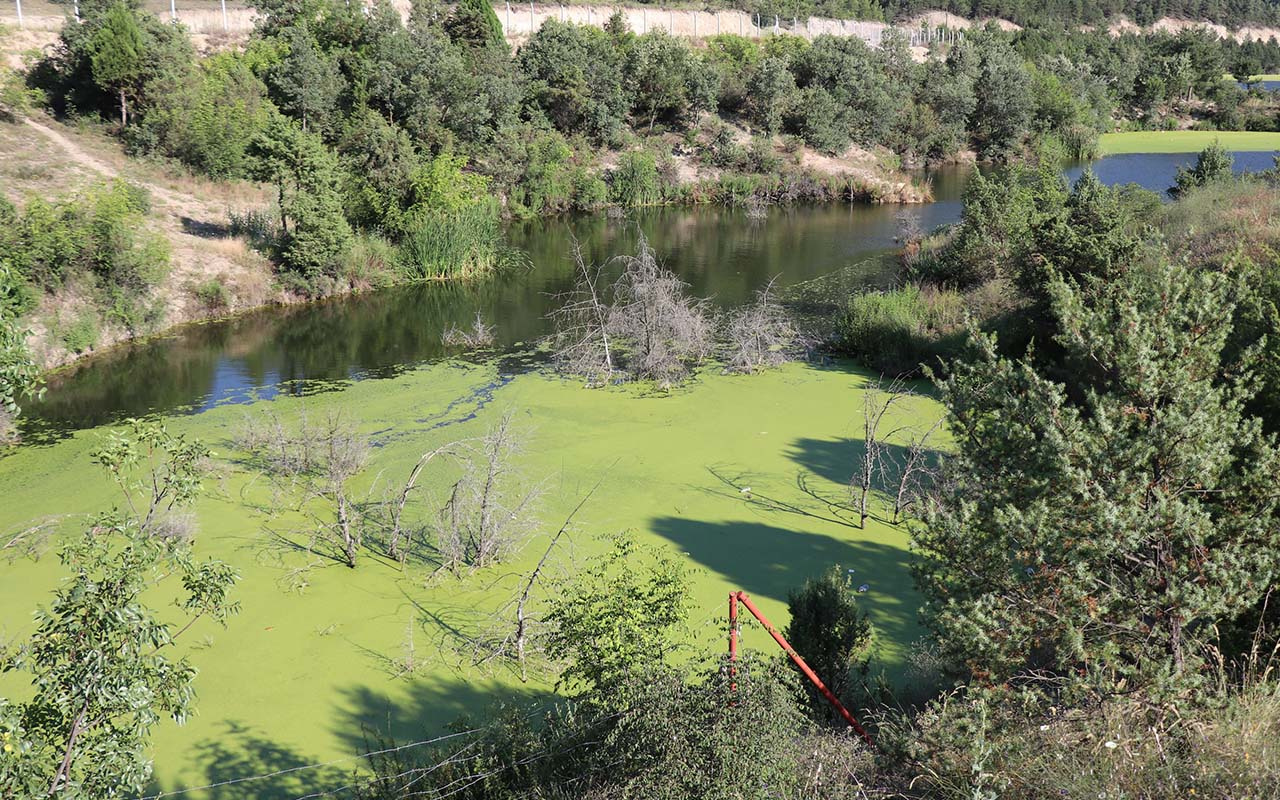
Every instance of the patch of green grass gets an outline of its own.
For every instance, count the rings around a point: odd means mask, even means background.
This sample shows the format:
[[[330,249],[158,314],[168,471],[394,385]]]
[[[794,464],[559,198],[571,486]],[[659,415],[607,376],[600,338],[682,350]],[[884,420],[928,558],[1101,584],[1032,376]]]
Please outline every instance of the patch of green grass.
[[[73,321],[60,329],[60,337],[67,349],[77,354],[89,351],[95,346],[98,340],[99,333],[97,313],[86,309],[76,316]]]
[[[1272,73],[1265,73],[1252,76],[1251,83],[1254,83],[1266,81],[1280,81],[1280,74]],[[1235,77],[1229,73],[1224,73],[1223,79],[1235,83]]]
[[[1099,140],[1100,156],[1140,153],[1168,153],[1199,152],[1217,140],[1229,151],[1280,151],[1280,132],[1230,131],[1138,131],[1103,134]]]
[[[891,676],[902,667],[908,645],[919,637],[905,530],[873,519],[864,531],[829,503],[847,500],[847,482],[859,449],[863,387],[872,376],[845,363],[821,367],[797,364],[756,376],[706,374],[691,386],[658,397],[631,389],[584,390],[576,383],[537,373],[501,380],[492,364],[439,363],[389,379],[361,381],[341,391],[231,406],[168,419],[170,428],[211,444],[218,473],[197,505],[197,550],[233,563],[244,577],[235,594],[244,608],[224,629],[200,622],[181,645],[197,668],[198,714],[182,728],[164,722],[155,740],[156,789],[173,790],[340,758],[366,750],[362,724],[407,740],[437,735],[462,713],[479,714],[501,696],[536,703],[552,690],[544,681],[522,684],[511,672],[480,672],[442,645],[451,627],[475,632],[514,590],[571,508],[599,481],[599,488],[579,515],[556,570],[583,563],[597,551],[596,535],[625,530],[684,554],[695,568],[690,658],[714,660],[724,648],[725,599],[730,589],[745,589],[778,624],[785,624],[786,592],[834,564],[856,570],[853,580],[871,586],[859,599],[877,627],[878,662]],[[406,571],[366,554],[354,570],[323,560],[304,574],[306,590],[299,590],[297,571],[314,557],[279,547],[278,533],[301,541],[306,526],[302,518],[268,513],[277,505],[264,479],[238,463],[231,440],[248,414],[270,409],[288,421],[304,410],[314,420],[339,409],[376,443],[364,479],[403,480],[420,454],[447,441],[479,435],[509,408],[532,437],[519,465],[529,480],[545,481],[540,530],[513,562],[460,580],[412,564]],[[68,514],[71,527],[116,501],[107,479],[88,457],[107,430],[84,431],[51,446],[22,448],[0,461],[0,533],[48,514]],[[20,639],[30,631],[31,612],[47,599],[63,573],[52,553],[37,561],[0,562],[0,638]],[[249,798],[294,797],[349,780],[352,761],[331,769],[303,771],[186,797]],[[922,396],[904,405],[885,427],[930,423],[942,413],[937,402]],[[414,624],[416,668],[412,677],[397,677],[391,663],[402,656],[408,625]],[[440,502],[450,477],[429,471],[422,496]],[[777,650],[758,626],[745,626],[745,645],[770,652]],[[26,688],[15,675],[0,676],[0,695],[21,696]]]

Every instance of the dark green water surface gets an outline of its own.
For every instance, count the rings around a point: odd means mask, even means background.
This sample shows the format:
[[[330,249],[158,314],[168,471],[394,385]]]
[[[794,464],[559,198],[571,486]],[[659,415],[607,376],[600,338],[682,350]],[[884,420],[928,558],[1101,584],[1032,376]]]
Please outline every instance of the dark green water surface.
[[[511,245],[526,252],[530,268],[477,283],[405,286],[296,307],[263,309],[223,321],[182,327],[160,337],[114,348],[50,377],[44,401],[28,403],[23,424],[30,443],[127,416],[204,408],[279,394],[321,391],[353,380],[390,375],[446,354],[440,334],[449,324],[468,325],[477,312],[496,327],[498,344],[513,371],[528,363],[531,344],[546,334],[554,295],[572,286],[574,242],[597,263],[620,253],[634,252],[639,235],[645,235],[663,263],[689,283],[693,292],[727,308],[745,301],[771,278],[784,288],[860,263],[854,280],[867,287],[889,285],[893,281],[889,258],[904,215],[915,215],[924,231],[958,219],[967,170],[953,169],[931,175],[936,202],[922,206],[829,205],[772,210],[764,221],[749,220],[741,210],[710,207],[637,211],[620,220],[601,216],[545,219],[511,226],[508,234]],[[1177,167],[1195,156],[1116,156],[1092,165],[1107,183],[1136,181],[1156,190],[1167,188]]]

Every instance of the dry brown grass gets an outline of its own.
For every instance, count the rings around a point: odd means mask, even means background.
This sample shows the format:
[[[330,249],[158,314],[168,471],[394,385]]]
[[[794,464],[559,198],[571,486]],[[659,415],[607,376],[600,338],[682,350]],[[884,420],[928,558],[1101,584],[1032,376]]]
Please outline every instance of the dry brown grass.
[[[1164,209],[1159,225],[1169,239],[1172,251],[1185,254],[1195,263],[1221,265],[1238,252],[1260,263],[1268,261],[1280,250],[1280,193],[1259,179],[1218,183],[1199,189]]]
[[[241,181],[221,182],[198,176],[172,164],[128,158],[102,125],[83,124],[75,127],[42,117],[15,123],[0,123],[0,181],[5,197],[21,206],[34,196],[52,200],[70,196],[95,183],[121,177],[150,191],[151,207],[147,225],[167,238],[172,256],[170,275],[154,289],[152,299],[161,303],[165,311],[156,326],[160,328],[262,305],[277,300],[270,263],[242,240],[228,236],[228,209],[266,206],[272,195],[259,185]],[[71,291],[46,299],[32,321],[34,351],[45,366],[57,366],[75,358],[58,331],[86,312],[84,294]],[[217,281],[227,288],[228,304],[215,309],[195,295],[195,288]],[[103,325],[99,329],[98,348],[123,340],[129,332]]]

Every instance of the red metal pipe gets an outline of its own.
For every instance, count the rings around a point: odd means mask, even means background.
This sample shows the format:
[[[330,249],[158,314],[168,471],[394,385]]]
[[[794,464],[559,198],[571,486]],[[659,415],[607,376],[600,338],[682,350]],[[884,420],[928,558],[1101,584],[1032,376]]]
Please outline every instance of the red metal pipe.
[[[730,616],[731,620],[730,653],[731,660],[736,659],[737,643],[736,628],[737,602],[741,602],[764,627],[805,676],[836,709],[848,724],[869,744],[873,744],[871,737],[855,718],[792,647],[782,635],[753,603],[742,590],[730,595]]]
[[[737,687],[736,680],[736,667],[734,663],[737,659],[739,630],[738,615],[738,593],[729,593],[729,654],[730,664],[729,668],[731,680],[730,690],[736,692]]]

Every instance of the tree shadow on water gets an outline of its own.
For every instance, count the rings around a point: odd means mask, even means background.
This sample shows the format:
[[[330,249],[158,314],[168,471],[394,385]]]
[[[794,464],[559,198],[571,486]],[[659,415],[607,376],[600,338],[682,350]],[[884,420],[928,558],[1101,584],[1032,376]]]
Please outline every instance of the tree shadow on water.
[[[148,797],[167,793],[190,792],[199,789],[195,796],[209,800],[288,800],[337,788],[350,783],[354,770],[360,763],[355,760],[334,764],[318,764],[319,759],[312,758],[271,739],[234,720],[224,721],[225,733],[215,738],[206,739],[196,744],[194,762],[204,771],[200,787],[186,786],[165,787],[153,782],[146,793]]]
[[[785,454],[790,459],[805,469],[825,479],[847,487],[865,452],[865,442],[859,438],[832,440],[805,438],[799,438],[789,444]],[[886,445],[886,449],[896,451],[902,449],[895,445]],[[889,456],[897,456],[895,452],[885,454]]]
[[[504,706],[533,714],[549,708],[556,698],[548,689],[500,684],[479,674],[462,679],[445,675],[426,674],[406,679],[404,690],[391,695],[362,684],[342,691],[334,731],[352,753],[365,752],[377,747],[379,741],[399,745],[430,740],[449,734],[474,728],[491,717],[497,707]],[[425,757],[430,751],[427,745],[422,752]]]
[[[903,549],[868,540],[845,540],[801,529],[789,529],[756,522],[707,522],[675,517],[663,517],[652,520],[649,527],[713,572],[720,574],[735,587],[750,594],[786,601],[789,592],[802,586],[804,581],[836,565],[856,571],[851,575],[855,584],[867,583],[870,590],[858,596],[860,604],[872,617],[880,636],[905,644],[920,636],[916,621],[917,602],[909,566],[909,553]]]

